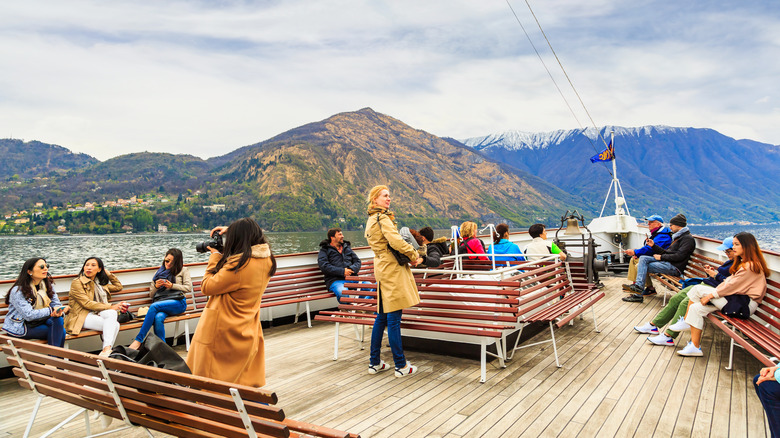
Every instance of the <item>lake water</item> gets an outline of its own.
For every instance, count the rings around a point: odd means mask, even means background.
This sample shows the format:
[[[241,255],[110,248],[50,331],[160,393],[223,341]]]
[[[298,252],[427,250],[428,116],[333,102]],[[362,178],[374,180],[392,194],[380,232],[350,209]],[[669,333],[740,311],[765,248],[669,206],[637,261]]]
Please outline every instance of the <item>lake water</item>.
[[[87,256],[101,257],[109,270],[126,269],[153,266],[159,266],[166,251],[174,246],[183,250],[185,263],[206,262],[209,256],[195,252],[195,245],[208,239],[207,234],[121,234],[123,235],[35,236],[0,237],[0,280],[15,279],[25,259],[32,257],[45,257],[49,263],[51,275],[77,274]],[[756,235],[762,248],[780,252],[780,225],[761,226],[691,226],[693,234],[721,239],[741,231],[748,231]],[[318,244],[325,236],[325,232],[302,232],[298,233],[267,233],[274,254],[286,254],[318,250]],[[345,239],[351,241],[353,247],[366,246],[362,231],[345,231]],[[436,236],[449,235],[448,230],[436,231]]]

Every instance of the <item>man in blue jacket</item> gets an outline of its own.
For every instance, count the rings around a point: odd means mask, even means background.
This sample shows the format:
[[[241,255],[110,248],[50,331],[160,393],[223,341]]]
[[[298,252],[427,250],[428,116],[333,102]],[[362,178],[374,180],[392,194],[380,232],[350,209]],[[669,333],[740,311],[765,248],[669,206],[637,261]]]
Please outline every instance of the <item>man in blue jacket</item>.
[[[651,246],[647,244],[649,240],[653,242],[659,247],[665,249],[669,247],[672,241],[672,231],[663,225],[663,218],[658,215],[652,215],[644,219],[648,222],[648,227],[651,233],[648,239],[645,241],[646,245],[637,249],[630,249],[624,252],[628,255],[632,257],[629,263],[629,268],[627,278],[631,283],[625,284],[623,286],[624,291],[630,293],[635,293],[631,286],[635,283],[637,274],[637,269],[639,258],[644,255],[653,256],[654,252]],[[643,285],[646,294],[650,295],[656,293],[649,275]]]
[[[324,279],[329,291],[333,292],[339,302],[343,293],[346,276],[357,275],[361,265],[361,261],[351,248],[350,241],[345,241],[341,228],[331,228],[327,234],[327,238],[320,242],[320,249],[318,255],[318,266],[324,275]]]

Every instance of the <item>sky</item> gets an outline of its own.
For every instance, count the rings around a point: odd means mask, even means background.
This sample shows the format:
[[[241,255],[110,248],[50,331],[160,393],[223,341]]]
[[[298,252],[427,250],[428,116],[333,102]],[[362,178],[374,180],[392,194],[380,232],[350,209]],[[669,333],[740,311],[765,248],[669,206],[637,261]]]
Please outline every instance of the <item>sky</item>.
[[[714,129],[731,137],[780,145],[780,8],[777,1],[544,0],[466,0],[172,1],[9,0],[0,2],[0,137],[52,143],[102,159],[139,151],[185,153],[208,159],[266,139],[301,125],[367,106],[435,135],[461,139],[512,130],[539,132],[586,127],[663,125]],[[529,4],[569,77],[565,78],[530,12]],[[542,63],[523,32],[524,26],[540,55]]]

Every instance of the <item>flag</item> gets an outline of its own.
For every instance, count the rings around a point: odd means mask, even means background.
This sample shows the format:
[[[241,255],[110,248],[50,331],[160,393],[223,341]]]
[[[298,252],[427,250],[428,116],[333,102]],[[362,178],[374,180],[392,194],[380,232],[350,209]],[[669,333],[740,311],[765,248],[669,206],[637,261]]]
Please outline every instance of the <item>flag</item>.
[[[590,158],[591,162],[593,163],[613,160],[615,157],[612,142],[603,150],[597,154]]]

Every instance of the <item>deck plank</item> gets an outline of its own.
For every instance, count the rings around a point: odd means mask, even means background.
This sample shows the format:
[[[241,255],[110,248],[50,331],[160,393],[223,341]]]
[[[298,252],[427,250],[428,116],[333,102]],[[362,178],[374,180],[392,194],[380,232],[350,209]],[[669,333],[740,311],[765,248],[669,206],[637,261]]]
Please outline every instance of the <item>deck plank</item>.
[[[495,360],[488,363],[486,384],[479,384],[479,360],[436,355],[421,351],[406,351],[409,360],[420,367],[419,375],[397,379],[390,371],[376,375],[367,375],[369,327],[362,351],[351,327],[341,325],[339,360],[333,361],[334,324],[315,321],[309,330],[304,322],[265,329],[267,386],[279,395],[279,403],[289,418],[360,433],[364,438],[401,436],[424,437],[518,437],[665,436],[686,437],[732,436],[769,437],[763,411],[751,381],[762,365],[742,350],[735,351],[734,372],[723,369],[728,363],[728,338],[707,324],[703,339],[704,358],[681,358],[674,353],[690,339],[689,334],[682,334],[676,348],[653,346],[631,328],[649,320],[661,309],[661,297],[651,298],[640,304],[622,302],[621,278],[606,277],[606,297],[593,307],[602,333],[594,333],[591,311],[555,332],[563,369],[556,368],[550,343],[520,350],[503,370]],[[20,415],[0,415],[0,436],[22,436],[36,395],[19,387],[14,379],[0,380],[0,411],[16,410]],[[46,398],[32,433],[39,435],[77,409],[69,404]],[[77,421],[52,435],[59,438],[84,434],[83,421]],[[549,330],[534,336],[532,343],[550,339]],[[103,431],[98,420],[91,421],[92,433]],[[145,436],[138,428],[121,436]],[[389,348],[382,351],[386,362],[389,358]],[[186,357],[182,346],[176,349]]]

